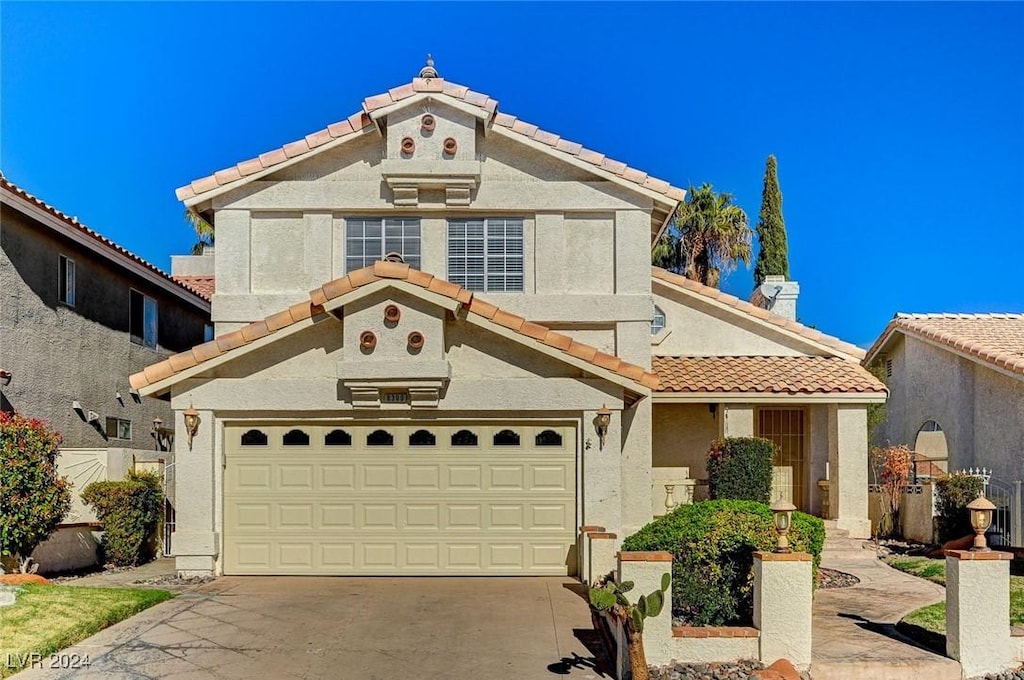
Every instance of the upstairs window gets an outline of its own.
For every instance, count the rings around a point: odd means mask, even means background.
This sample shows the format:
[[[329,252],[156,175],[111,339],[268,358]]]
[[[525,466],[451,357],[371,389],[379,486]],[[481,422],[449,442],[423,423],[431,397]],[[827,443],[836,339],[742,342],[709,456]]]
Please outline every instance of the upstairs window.
[[[493,292],[520,292],[524,290],[524,231],[522,218],[451,219],[448,224],[448,280],[472,291]]]
[[[63,255],[59,255],[59,263],[58,298],[59,302],[74,307],[76,298],[75,261]]]
[[[421,265],[420,218],[400,217],[347,219],[345,223],[346,235],[346,272],[350,272],[363,268],[383,259],[390,253],[396,253],[401,256],[402,261],[414,268],[419,269]]]
[[[654,306],[653,315],[651,325],[651,335],[655,336],[665,328],[666,324],[666,317],[664,312],[659,306]]]
[[[158,318],[158,308],[156,300],[137,291],[130,290],[130,339],[132,343],[153,349],[157,348]]]
[[[106,436],[111,439],[132,440],[132,428],[130,420],[113,417],[106,417],[105,429]]]

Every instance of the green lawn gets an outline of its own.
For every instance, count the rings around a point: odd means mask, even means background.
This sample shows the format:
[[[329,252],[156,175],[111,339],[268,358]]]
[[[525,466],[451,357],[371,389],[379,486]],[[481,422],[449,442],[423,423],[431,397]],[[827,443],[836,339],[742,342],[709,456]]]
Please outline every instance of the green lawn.
[[[891,566],[900,570],[945,586],[945,560],[922,557],[891,556],[884,560]],[[904,617],[903,622],[919,627],[930,633],[945,635],[945,602],[939,602],[916,610]],[[1015,626],[1024,622],[1024,576],[1014,576],[1010,575],[1010,623]]]
[[[31,584],[22,586],[14,605],[0,608],[0,678],[11,675],[27,662],[29,654],[38,654],[45,660],[48,655],[74,644],[113,624],[125,619],[147,608],[171,598],[173,594],[162,590],[119,588],[100,588]]]

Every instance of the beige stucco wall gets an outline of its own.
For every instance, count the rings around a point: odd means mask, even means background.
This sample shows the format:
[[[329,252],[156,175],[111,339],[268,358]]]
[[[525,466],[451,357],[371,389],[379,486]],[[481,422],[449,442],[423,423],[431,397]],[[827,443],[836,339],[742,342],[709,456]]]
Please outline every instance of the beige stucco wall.
[[[966,359],[919,339],[900,335],[891,345],[884,357],[893,361],[893,374],[887,381],[891,392],[887,407],[887,419],[876,434],[875,443],[881,445],[888,443],[914,445],[918,430],[928,420],[935,420],[944,432],[949,459],[948,470],[970,467],[986,467],[993,470],[995,478],[1006,483],[1024,478],[1024,380],[1001,373],[983,364]]]
[[[691,478],[706,478],[706,457],[712,441],[718,437],[718,424],[706,404],[655,404],[653,411],[653,442],[652,462],[655,467],[689,467]]]

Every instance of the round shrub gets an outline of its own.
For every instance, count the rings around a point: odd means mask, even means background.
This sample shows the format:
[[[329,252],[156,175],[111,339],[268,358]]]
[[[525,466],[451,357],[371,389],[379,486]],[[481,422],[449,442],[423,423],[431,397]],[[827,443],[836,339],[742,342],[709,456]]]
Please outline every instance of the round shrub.
[[[154,473],[129,472],[125,480],[92,482],[81,493],[83,501],[94,508],[105,532],[101,545],[106,562],[119,566],[135,566],[152,557],[147,548],[147,542],[155,531],[160,520],[163,498],[159,476]]]
[[[935,480],[937,494],[936,504],[937,516],[936,520],[938,536],[940,544],[974,534],[970,519],[970,514],[966,506],[982,492],[983,482],[979,476],[955,473]]]
[[[681,506],[664,516],[656,519],[625,540],[622,549],[629,551],[667,551],[673,553],[672,614],[692,625],[751,625],[753,609],[753,551],[772,551],[778,541],[769,505],[752,501],[712,500]],[[801,512],[794,512],[789,537],[792,550],[810,553],[813,557],[812,569],[814,584],[825,537],[824,523],[821,519]]]
[[[715,440],[707,456],[707,472],[709,484],[709,496],[712,500],[719,499],[749,500],[765,503],[769,502],[772,477],[772,463],[776,448],[775,444],[769,440],[753,437],[734,437]]]

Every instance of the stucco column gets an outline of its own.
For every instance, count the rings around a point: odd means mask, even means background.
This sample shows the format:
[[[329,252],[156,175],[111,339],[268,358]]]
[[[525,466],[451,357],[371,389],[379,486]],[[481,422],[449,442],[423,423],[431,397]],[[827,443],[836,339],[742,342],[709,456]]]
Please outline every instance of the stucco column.
[[[176,528],[172,538],[172,551],[176,559],[176,568],[183,576],[214,574],[216,559],[219,552],[219,538],[215,530],[215,429],[217,425],[212,411],[203,410],[198,412],[201,420],[198,432],[189,449],[184,423],[183,410],[176,404],[175,427]]]
[[[963,677],[972,677],[1005,671],[1012,666],[1009,613],[1009,566],[1012,554],[1002,552],[976,552],[952,550],[947,552],[946,567],[946,643],[947,655],[961,662]]]
[[[871,526],[868,516],[868,461],[866,407],[862,405],[841,405],[831,404],[829,408],[828,428],[829,442],[829,465],[830,483],[829,493],[830,517],[836,520],[837,528],[847,530],[852,538],[870,538]]]
[[[767,665],[783,658],[789,659],[800,671],[808,669],[811,662],[812,634],[812,555],[804,553],[778,553],[754,552],[754,625],[760,632],[760,660]]]
[[[618,582],[632,581],[635,587],[626,595],[630,602],[636,603],[641,595],[646,596],[661,588],[662,579],[665,574],[670,574],[670,586],[664,594],[664,605],[658,616],[645,618],[643,633],[644,651],[647,663],[651,665],[665,665],[673,658],[672,651],[671,578],[672,554],[664,551],[640,552],[623,552],[618,554]]]
[[[623,429],[621,479],[622,491],[622,538],[627,537],[645,525],[653,519],[651,496],[652,490],[652,403],[650,398],[646,398],[622,412]]]
[[[719,406],[717,417],[720,437],[750,437],[755,436],[755,410],[752,405],[742,404],[723,404]]]
[[[583,524],[600,526],[613,533],[621,533],[622,521],[622,507],[620,483],[622,459],[621,442],[621,411],[613,410],[610,423],[603,447],[596,432],[595,425],[597,415],[596,409],[583,412],[581,439],[582,443],[582,481],[581,500]]]

